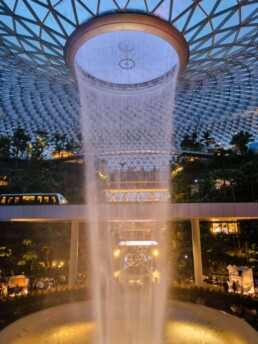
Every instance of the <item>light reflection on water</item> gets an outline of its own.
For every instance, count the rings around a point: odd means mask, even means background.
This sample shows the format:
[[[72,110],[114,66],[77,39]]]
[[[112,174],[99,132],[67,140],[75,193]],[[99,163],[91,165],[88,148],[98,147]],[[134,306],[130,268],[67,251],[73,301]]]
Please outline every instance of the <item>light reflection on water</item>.
[[[212,327],[209,328],[199,324],[188,323],[181,321],[169,321],[166,326],[163,344],[199,344],[200,342],[204,344],[226,344],[230,343],[239,344],[252,344],[243,338],[238,338],[231,332],[219,333]],[[25,338],[18,338],[8,344],[86,344],[90,344],[93,342],[94,334],[96,328],[93,322],[82,322],[80,323],[70,324],[56,327],[44,333],[29,335]],[[128,329],[127,334],[133,331],[137,330],[137,324],[132,325],[128,323],[127,326],[123,325]],[[118,322],[115,327],[118,328],[121,324]]]
[[[165,325],[162,344],[227,344],[231,343],[238,344],[252,344],[258,342],[258,333],[245,322],[228,314],[212,309],[198,305],[175,301],[168,303],[168,314],[169,319]],[[38,312],[23,318],[9,326],[0,332],[0,343],[7,344],[93,344],[96,331],[96,325],[91,320],[90,302],[81,302],[52,308],[48,310]],[[142,330],[139,323],[126,320],[118,319],[111,324],[114,332],[119,331],[120,328],[126,329],[126,334],[134,333]]]
[[[8,343],[11,344],[88,344],[92,343],[93,335],[95,326],[93,322],[80,322],[82,323],[67,324],[58,326],[48,330],[42,333],[35,333],[31,335],[27,334],[26,338],[18,338]]]

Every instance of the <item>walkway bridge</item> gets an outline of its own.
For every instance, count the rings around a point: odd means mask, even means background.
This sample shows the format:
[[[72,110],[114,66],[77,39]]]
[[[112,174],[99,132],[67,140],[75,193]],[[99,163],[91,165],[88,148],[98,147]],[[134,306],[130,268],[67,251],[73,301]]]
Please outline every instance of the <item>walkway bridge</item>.
[[[191,220],[192,230],[193,253],[194,263],[195,284],[201,287],[203,276],[201,251],[200,230],[200,221],[236,221],[242,219],[258,219],[258,203],[184,203],[168,204],[166,214],[164,217],[164,204],[158,203],[109,203],[99,205],[99,215],[101,220],[118,221],[122,220],[135,221],[149,221],[154,218],[156,221],[173,220],[171,221]],[[71,227],[70,261],[69,272],[69,285],[75,285],[77,277],[78,251],[79,237],[79,222],[85,222],[89,219],[87,205],[63,205],[53,206],[55,205],[43,206],[39,205],[37,206],[0,206],[0,221],[32,221],[36,222],[43,221],[49,222],[53,221],[71,221]]]
[[[173,203],[168,205],[166,214],[168,220],[188,220],[197,219],[201,221],[205,221],[215,219],[245,219],[258,218],[258,203]],[[87,205],[44,205],[24,206],[0,206],[0,221],[71,221],[75,220],[80,221],[87,221],[88,216],[87,211]],[[162,203],[142,203],[111,203],[99,205],[99,211],[101,219],[110,219],[114,220],[125,219],[131,220],[157,218],[164,217],[163,207]]]

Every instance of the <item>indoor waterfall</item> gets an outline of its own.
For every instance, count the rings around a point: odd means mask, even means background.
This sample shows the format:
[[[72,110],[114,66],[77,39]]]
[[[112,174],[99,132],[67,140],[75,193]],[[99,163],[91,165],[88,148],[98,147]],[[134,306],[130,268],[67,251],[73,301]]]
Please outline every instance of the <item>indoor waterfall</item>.
[[[97,327],[97,343],[102,344],[130,343],[139,344],[148,343],[157,344],[162,342],[168,277],[168,262],[166,254],[166,205],[169,199],[168,194],[162,195],[159,190],[169,190],[169,148],[171,143],[173,99],[178,68],[174,67],[165,77],[142,85],[108,85],[98,80],[93,80],[78,68],[77,77],[80,92],[82,125],[84,136],[86,171],[86,188],[91,250],[93,302]],[[160,198],[156,213],[145,215],[149,220],[134,219],[125,208],[117,224],[111,218],[101,219],[99,215],[99,207],[106,208],[105,213],[109,214],[109,207],[119,207],[120,200],[109,195],[106,190],[112,183],[121,190],[127,185],[131,188],[125,195],[121,195],[123,203],[137,202],[139,207],[150,197]],[[159,256],[154,258],[144,253],[149,247],[127,249],[127,254],[116,258],[113,253],[120,249],[118,244],[128,239],[139,240],[151,240],[157,242],[159,247]],[[147,269],[142,273],[147,275],[144,285],[132,286],[119,275],[126,273],[127,269]],[[155,190],[144,191],[139,185],[148,185],[148,182],[155,186]],[[103,182],[99,176],[99,172],[107,178]]]

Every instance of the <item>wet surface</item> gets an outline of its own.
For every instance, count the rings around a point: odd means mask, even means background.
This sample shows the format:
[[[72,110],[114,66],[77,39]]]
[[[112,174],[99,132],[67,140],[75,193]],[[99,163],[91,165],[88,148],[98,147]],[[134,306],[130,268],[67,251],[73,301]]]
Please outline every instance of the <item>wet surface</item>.
[[[239,344],[252,344],[258,342],[258,333],[245,322],[226,313],[199,305],[180,302],[168,302],[168,317],[164,331],[164,344],[193,344],[197,343],[210,344],[226,344],[230,343]],[[96,326],[92,320],[91,306],[91,302],[84,302],[69,304],[44,310],[25,317],[5,328],[0,334],[0,343],[17,344],[89,344],[94,342],[96,330]],[[117,313],[118,319],[111,325],[113,331],[117,333],[117,340],[112,344],[121,344],[121,335],[124,335],[123,343],[133,343],[133,337],[142,330],[140,324],[136,322],[129,321],[125,319],[119,319],[121,315],[121,311],[118,306]],[[132,306],[141,300],[137,297],[131,300]],[[141,344],[148,344],[148,340],[144,339]],[[122,328],[125,332],[121,334]]]

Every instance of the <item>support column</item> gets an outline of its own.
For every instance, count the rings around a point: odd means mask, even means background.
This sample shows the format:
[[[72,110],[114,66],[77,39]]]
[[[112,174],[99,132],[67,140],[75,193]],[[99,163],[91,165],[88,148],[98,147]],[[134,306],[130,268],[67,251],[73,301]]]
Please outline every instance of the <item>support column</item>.
[[[192,235],[193,255],[194,265],[194,269],[195,285],[198,286],[202,286],[203,282],[203,271],[202,264],[201,247],[200,234],[200,230],[199,219],[192,219],[191,221]]]
[[[77,220],[72,220],[71,223],[71,234],[70,251],[70,255],[69,274],[69,286],[75,286],[76,284],[77,276],[78,256],[79,235],[79,221]]]

